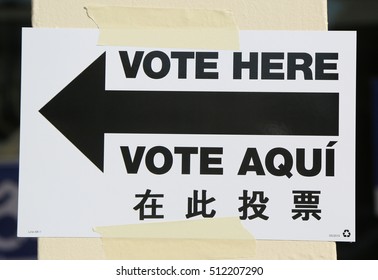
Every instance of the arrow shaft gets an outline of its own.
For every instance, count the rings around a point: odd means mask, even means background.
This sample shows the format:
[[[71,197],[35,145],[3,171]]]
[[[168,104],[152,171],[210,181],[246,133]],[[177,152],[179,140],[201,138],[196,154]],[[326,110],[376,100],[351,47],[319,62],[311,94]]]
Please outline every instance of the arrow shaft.
[[[158,91],[154,92],[144,91],[137,92],[127,91],[111,91],[106,93],[104,119],[105,117],[105,133],[141,133],[176,134],[206,134],[265,135],[338,135],[338,129],[339,97],[338,93],[313,93],[261,92],[188,92]]]

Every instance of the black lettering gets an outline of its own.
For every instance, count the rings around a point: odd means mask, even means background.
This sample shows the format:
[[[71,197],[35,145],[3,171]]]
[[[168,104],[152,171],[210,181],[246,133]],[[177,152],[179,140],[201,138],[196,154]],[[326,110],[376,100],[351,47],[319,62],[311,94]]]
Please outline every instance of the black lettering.
[[[182,156],[182,168],[181,173],[184,174],[190,174],[190,163],[191,155],[194,154],[198,154],[198,148],[194,147],[175,147],[174,152],[176,154],[181,154]]]
[[[257,152],[256,148],[248,148],[245,154],[241,165],[239,170],[238,175],[246,175],[246,173],[250,171],[252,172],[256,172],[257,175],[265,175],[265,174],[261,161]],[[253,161],[253,165],[250,165],[251,160]]]
[[[262,64],[261,77],[262,79],[271,80],[283,80],[284,78],[284,73],[275,72],[271,72],[271,70],[282,70],[283,68],[283,63],[281,62],[272,62],[272,60],[280,60],[284,59],[284,53],[273,53],[267,52],[269,53],[262,53]]]
[[[312,80],[313,78],[312,69],[311,71],[310,67],[312,64],[313,60],[311,55],[307,53],[288,53],[288,62],[287,72],[288,70],[287,76],[288,80],[295,80],[296,78],[296,72],[298,71],[302,71],[304,76],[305,81],[306,80]],[[303,62],[300,64],[298,64],[298,60],[300,60]]]
[[[152,148],[147,152],[145,160],[147,168],[151,173],[158,175],[164,174],[168,172],[171,168],[173,163],[173,157],[170,151],[166,148],[162,146],[157,146]],[[164,159],[161,167],[156,166],[155,163],[154,159],[157,154],[162,154]]]
[[[315,68],[316,68],[315,72],[315,76],[316,80],[338,80],[339,78],[338,73],[327,73],[326,70],[337,70],[337,63],[333,62],[328,62],[327,64],[326,60],[338,60],[338,53],[316,53],[315,60]]]
[[[128,53],[127,51],[119,51],[119,53],[123,67],[126,78],[136,78],[144,53],[143,51],[136,51],[134,57],[133,61],[131,64]]]
[[[283,148],[275,148],[271,150],[270,150],[266,156],[265,163],[267,169],[272,175],[277,176],[286,176],[289,178],[293,177],[292,176],[291,170],[293,166],[293,158],[290,152],[287,150]],[[280,164],[276,167],[274,163],[276,156],[281,156],[283,159],[283,163]]]
[[[241,79],[242,77],[242,70],[245,69],[249,70],[249,79],[257,79],[258,75],[258,53],[254,52],[255,53],[249,53],[249,61],[242,61],[242,53],[240,52],[236,52],[234,53],[233,62],[233,79]]]
[[[216,69],[217,67],[217,62],[210,62],[205,60],[210,59],[218,59],[218,52],[197,52],[196,55],[196,79],[218,79],[218,72],[208,72],[204,70],[211,69]]]
[[[315,176],[319,174],[321,170],[321,149],[314,149],[313,152],[313,161],[312,168],[310,169],[306,169],[305,164],[305,149],[297,149],[297,161],[296,166],[297,164],[297,170],[300,175],[308,177]]]
[[[169,73],[170,69],[170,60],[168,56],[163,52],[159,51],[152,51],[145,56],[143,63],[143,68],[147,76],[153,79],[160,79],[164,77]],[[156,71],[152,68],[152,63],[154,59],[159,59],[161,62],[161,66],[160,70]]]
[[[131,174],[135,174],[138,172],[143,155],[146,147],[142,146],[138,146],[137,148],[133,160],[131,157],[130,151],[128,146],[124,147],[121,146],[121,150],[127,173]]]
[[[196,56],[194,56],[194,52],[172,52],[171,54],[171,58],[176,59],[177,57],[178,61],[178,78],[181,79],[186,79],[187,77],[187,63],[188,59],[192,59]]]
[[[335,174],[335,153],[334,149],[326,149],[326,176],[334,176]],[[332,141],[328,143],[327,147],[330,148],[334,146],[337,142],[338,141]]]
[[[222,175],[223,173],[223,168],[219,167],[210,167],[211,163],[217,165],[221,164],[221,158],[219,157],[210,157],[210,155],[219,155],[223,154],[223,148],[218,148],[206,147],[200,149],[200,174],[217,175]]]

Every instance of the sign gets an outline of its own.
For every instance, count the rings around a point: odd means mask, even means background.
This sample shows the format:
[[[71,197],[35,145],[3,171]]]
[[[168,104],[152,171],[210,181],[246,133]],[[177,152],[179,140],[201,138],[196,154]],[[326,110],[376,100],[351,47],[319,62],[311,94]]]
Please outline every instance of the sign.
[[[22,116],[21,123],[19,235],[53,237],[97,237],[93,227],[231,217],[238,217],[245,228],[257,239],[355,241],[354,175],[355,171],[355,32],[346,32],[240,31],[240,50],[206,50],[97,46],[98,30],[64,29],[24,29],[22,61]]]

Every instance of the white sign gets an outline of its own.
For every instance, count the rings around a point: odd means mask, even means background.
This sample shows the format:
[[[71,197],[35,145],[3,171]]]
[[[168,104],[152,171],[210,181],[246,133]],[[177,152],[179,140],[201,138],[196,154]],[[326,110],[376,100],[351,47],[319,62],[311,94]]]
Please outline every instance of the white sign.
[[[98,30],[64,29],[24,29],[22,59],[22,99],[20,161],[19,236],[38,237],[97,237],[93,227],[229,217],[238,217],[246,229],[259,239],[355,241],[355,32],[278,32],[240,31],[240,50],[203,50],[97,46]]]

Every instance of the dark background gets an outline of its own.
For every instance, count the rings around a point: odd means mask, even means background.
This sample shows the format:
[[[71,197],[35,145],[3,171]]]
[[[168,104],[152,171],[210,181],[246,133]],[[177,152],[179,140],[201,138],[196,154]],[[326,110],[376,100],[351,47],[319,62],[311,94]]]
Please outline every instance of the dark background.
[[[18,165],[18,149],[20,110],[20,99],[21,31],[21,27],[26,26],[31,26],[31,9],[30,0],[26,1],[17,0],[0,0],[0,259],[36,259],[37,255],[37,240],[28,238],[16,238],[17,221]]]
[[[375,198],[378,192],[377,169],[375,162],[378,158],[374,156],[375,149],[378,147],[378,139],[374,140],[374,126],[378,129],[377,123],[373,121],[373,116],[378,112],[378,103],[374,101],[373,97],[374,87],[373,89],[374,80],[378,78],[378,1],[374,0],[361,0],[357,1],[349,0],[329,0],[328,5],[329,30],[357,30],[357,106],[356,165],[356,225],[357,229],[356,236],[357,243],[337,243],[337,249],[338,259],[378,259],[378,202]],[[375,94],[378,94],[378,88],[375,88]]]
[[[328,8],[329,30],[357,30],[357,107],[356,182],[356,206],[357,243],[337,243],[337,249],[338,259],[378,259],[378,202],[373,198],[378,196],[378,176],[375,167],[374,159],[378,159],[378,151],[374,157],[375,148],[378,144],[378,139],[374,142],[375,134],[378,129],[378,123],[373,120],[378,111],[378,104],[374,98],[374,81],[378,81],[378,0],[328,0]],[[16,220],[10,215],[8,202],[11,201],[11,195],[3,191],[11,185],[17,188],[18,158],[18,149],[20,109],[20,75],[21,27],[31,26],[31,5],[30,0],[0,0],[0,253],[0,259],[35,259],[37,252],[36,239],[17,239],[16,234]],[[378,94],[378,82],[376,82],[375,94]],[[5,209],[6,207],[9,211],[3,213],[1,209]],[[18,207],[14,206],[12,211],[16,211]],[[8,247],[4,244],[14,244]]]

